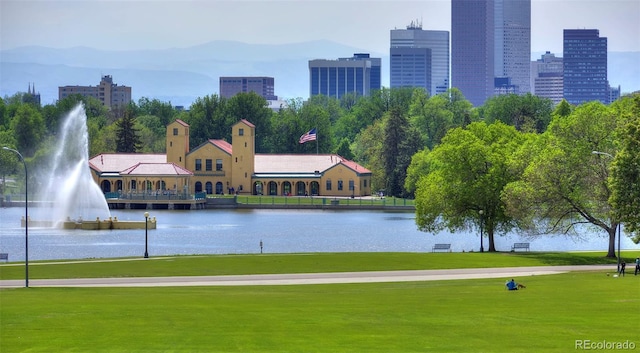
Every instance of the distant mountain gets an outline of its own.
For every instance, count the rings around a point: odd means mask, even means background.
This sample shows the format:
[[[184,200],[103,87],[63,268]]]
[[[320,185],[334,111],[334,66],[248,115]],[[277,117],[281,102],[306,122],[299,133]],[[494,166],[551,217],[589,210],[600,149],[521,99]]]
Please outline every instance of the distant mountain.
[[[185,48],[176,48],[161,50],[119,51],[106,51],[83,47],[60,49],[32,46],[0,51],[0,95],[4,96],[27,91],[29,83],[35,83],[36,89],[41,95],[43,104],[54,103],[58,97],[58,87],[68,85],[97,85],[102,75],[112,75],[114,83],[131,87],[134,101],[141,97],[156,98],[177,105],[189,106],[196,98],[219,92],[219,76],[270,76],[275,78],[275,94],[282,98],[308,98],[308,59],[350,57],[355,53],[368,51],[328,41],[317,41],[280,45],[258,45],[227,41],[215,41],[206,44]],[[370,53],[377,58],[382,54]]]
[[[307,99],[309,90],[308,59],[335,59],[341,57],[350,57],[355,53],[370,53],[372,57],[382,57],[382,85],[389,87],[389,53],[377,53],[328,41],[315,41],[278,45],[249,44],[229,41],[215,41],[190,47],[159,50],[117,51],[107,51],[84,47],[61,49],[32,46],[0,51],[0,95],[4,97],[20,92],[26,92],[31,82],[40,93],[43,105],[54,103],[58,97],[58,87],[68,85],[97,85],[102,75],[112,75],[115,84],[132,87],[132,94],[135,101],[142,97],[155,98],[188,107],[197,97],[218,93],[220,76],[270,76],[275,78],[275,94],[284,99],[301,97]],[[612,86],[621,85],[623,93],[640,90],[640,52],[609,52],[609,81]]]

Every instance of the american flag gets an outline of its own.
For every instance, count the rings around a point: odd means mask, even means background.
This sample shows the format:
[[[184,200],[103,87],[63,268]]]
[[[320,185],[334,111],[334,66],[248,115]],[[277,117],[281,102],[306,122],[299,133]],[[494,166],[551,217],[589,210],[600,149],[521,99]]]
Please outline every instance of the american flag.
[[[316,128],[314,128],[309,131],[301,136],[299,140],[299,143],[302,144],[307,142],[316,140],[317,136],[316,132]]]

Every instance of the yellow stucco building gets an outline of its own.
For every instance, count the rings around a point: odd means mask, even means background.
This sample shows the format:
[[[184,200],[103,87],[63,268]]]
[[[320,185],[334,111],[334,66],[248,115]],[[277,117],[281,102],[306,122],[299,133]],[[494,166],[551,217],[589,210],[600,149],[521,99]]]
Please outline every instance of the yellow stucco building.
[[[232,142],[211,139],[190,151],[189,144],[189,124],[177,119],[166,127],[166,154],[100,154],[90,159],[90,166],[94,179],[104,192],[131,195],[143,193],[153,193],[160,195],[225,194],[231,193],[260,195],[329,196],[333,197],[366,196],[371,195],[371,171],[354,162],[335,154],[255,154],[255,126],[243,118],[232,127]]]

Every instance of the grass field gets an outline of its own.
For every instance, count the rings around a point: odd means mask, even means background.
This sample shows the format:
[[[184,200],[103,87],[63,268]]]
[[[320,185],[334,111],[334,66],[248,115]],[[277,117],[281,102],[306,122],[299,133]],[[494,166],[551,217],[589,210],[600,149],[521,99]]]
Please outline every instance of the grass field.
[[[576,340],[589,340],[595,344],[632,343],[640,351],[637,323],[640,312],[640,276],[633,277],[632,268],[625,278],[616,278],[603,272],[579,272],[547,276],[534,276],[516,279],[528,285],[526,290],[511,292],[504,290],[504,279],[465,280],[422,282],[284,286],[121,288],[35,288],[5,289],[0,291],[0,352],[405,352],[566,352],[576,350]],[[610,262],[597,253],[463,254],[311,254],[184,257],[149,261],[99,262],[76,264],[34,265],[31,272],[41,278],[67,272],[66,277],[133,276],[148,275],[309,272],[396,269],[526,266],[550,264],[580,264]],[[25,269],[18,266],[0,266],[2,279],[13,278],[12,272]],[[639,254],[629,253],[631,259]]]

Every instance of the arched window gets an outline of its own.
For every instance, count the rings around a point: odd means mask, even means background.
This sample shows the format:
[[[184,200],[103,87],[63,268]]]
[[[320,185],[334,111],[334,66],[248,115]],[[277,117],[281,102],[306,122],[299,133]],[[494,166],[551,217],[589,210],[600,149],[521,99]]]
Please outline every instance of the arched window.
[[[198,181],[198,182],[195,183],[195,192],[197,193],[202,192],[202,183]]]
[[[132,190],[136,190],[137,188],[137,184],[135,180],[131,180],[130,185],[130,189]]]
[[[107,180],[103,180],[101,184],[101,188],[104,193],[111,192],[111,182]]]
[[[290,195],[291,195],[291,183],[287,181],[285,181],[284,183],[283,181],[282,189],[283,195],[287,196]]]
[[[278,194],[277,189],[277,183],[273,181],[270,181],[268,184],[268,194],[271,195],[276,195]]]
[[[296,184],[296,192],[298,196],[303,196],[308,195],[306,191],[306,186],[304,182],[300,181],[299,180]]]
[[[213,192],[213,184],[210,182],[206,182],[205,187],[207,195],[208,194],[212,194]]]
[[[123,183],[122,180],[117,180],[116,183],[116,190],[121,191],[122,191],[123,187]]]
[[[223,183],[221,182],[217,182],[216,185],[216,194],[223,194],[224,190],[223,192]]]
[[[253,191],[254,195],[263,195],[263,183],[259,181],[256,181],[254,184],[254,189]]]

